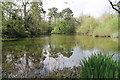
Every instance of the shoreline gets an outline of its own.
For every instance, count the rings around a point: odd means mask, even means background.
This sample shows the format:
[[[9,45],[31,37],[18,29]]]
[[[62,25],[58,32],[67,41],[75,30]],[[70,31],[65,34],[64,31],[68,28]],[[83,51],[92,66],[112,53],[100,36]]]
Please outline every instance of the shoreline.
[[[3,41],[9,40],[7,41],[11,40],[15,40],[21,38],[33,38],[45,35],[79,35],[84,36],[95,37],[98,38],[96,37],[100,38],[99,37],[103,38],[101,37],[106,38],[120,38],[120,36],[115,37],[108,35],[101,36],[99,35],[90,35],[82,33],[73,33],[69,34],[59,33],[46,33],[48,34],[44,33],[46,34],[41,34],[36,36],[32,36],[22,37],[6,37],[2,38],[2,42]]]

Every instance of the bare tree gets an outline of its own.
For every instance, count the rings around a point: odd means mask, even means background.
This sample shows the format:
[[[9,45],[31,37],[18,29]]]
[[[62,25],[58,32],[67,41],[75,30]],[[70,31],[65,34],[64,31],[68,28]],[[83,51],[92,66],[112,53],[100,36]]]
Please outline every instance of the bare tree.
[[[108,0],[114,10],[116,10],[120,15],[120,0],[117,4],[113,4],[110,0]]]

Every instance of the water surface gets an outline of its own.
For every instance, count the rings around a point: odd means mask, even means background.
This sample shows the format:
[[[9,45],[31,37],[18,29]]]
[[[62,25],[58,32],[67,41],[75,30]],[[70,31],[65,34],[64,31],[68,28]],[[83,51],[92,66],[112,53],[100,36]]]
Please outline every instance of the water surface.
[[[2,45],[3,63],[3,77],[13,77],[11,78],[18,77],[22,77],[26,78],[31,77],[41,77],[39,76],[46,74],[44,73],[55,71],[59,69],[61,70],[64,69],[71,69],[75,66],[80,66],[81,62],[80,64],[81,59],[86,58],[92,54],[93,53],[98,52],[102,52],[105,54],[111,54],[115,53],[115,54],[119,53],[118,48],[118,39],[116,38],[98,38],[85,36],[75,35],[45,35],[35,38],[23,38],[15,40],[5,41],[3,41]]]

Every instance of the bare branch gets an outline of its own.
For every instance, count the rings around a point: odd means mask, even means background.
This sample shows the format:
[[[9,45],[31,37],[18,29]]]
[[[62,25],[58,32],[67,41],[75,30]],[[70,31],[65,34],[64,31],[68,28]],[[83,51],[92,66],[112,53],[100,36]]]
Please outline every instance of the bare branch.
[[[109,0],[108,0],[114,10],[116,10],[120,15],[120,10],[114,7],[115,5]]]

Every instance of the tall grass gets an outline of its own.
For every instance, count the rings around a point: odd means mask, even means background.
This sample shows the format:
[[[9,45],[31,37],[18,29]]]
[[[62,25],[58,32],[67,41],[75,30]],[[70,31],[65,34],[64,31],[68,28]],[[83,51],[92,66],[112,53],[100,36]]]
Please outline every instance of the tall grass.
[[[87,59],[89,60],[86,59],[82,60],[82,69],[80,77],[83,78],[118,78],[118,62],[112,59],[112,56],[109,55],[109,56],[105,54],[99,53],[98,54],[94,54]]]

